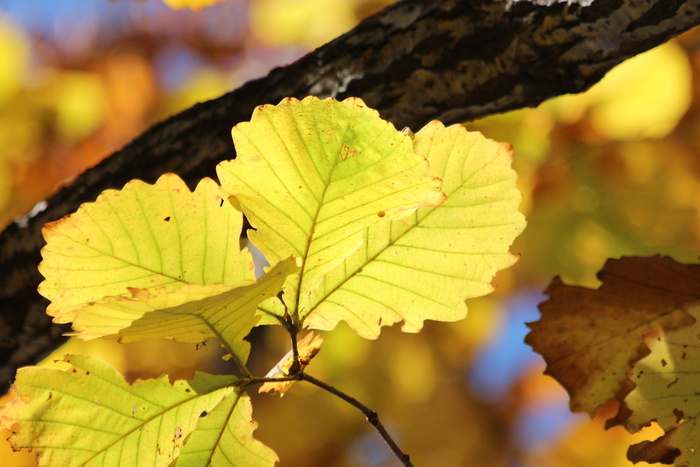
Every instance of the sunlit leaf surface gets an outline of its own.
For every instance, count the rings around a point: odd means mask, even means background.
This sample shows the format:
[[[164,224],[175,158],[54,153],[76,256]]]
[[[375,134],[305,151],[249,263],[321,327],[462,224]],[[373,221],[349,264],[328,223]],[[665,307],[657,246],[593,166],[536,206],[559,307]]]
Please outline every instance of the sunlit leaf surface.
[[[274,465],[278,459],[275,453],[269,448],[253,438],[253,431],[257,428],[257,424],[252,421],[252,410],[250,398],[247,394],[234,391],[227,395],[224,399],[213,411],[206,413],[202,412],[196,429],[187,441],[175,465],[184,467],[233,466],[246,466],[265,467]]]
[[[254,315],[258,304],[278,294],[286,278],[298,270],[295,259],[291,258],[279,263],[257,281],[244,281],[234,286],[219,284],[200,285],[196,284],[187,284],[171,292],[162,287],[154,289],[130,289],[131,296],[107,297],[100,301],[92,303],[76,311],[73,326],[80,338],[87,339],[105,336],[118,336],[121,342],[129,342],[151,338],[170,338],[180,341],[197,343],[213,337],[219,339],[242,363],[248,359],[250,344],[243,340],[260,318]]]
[[[70,367],[64,370],[29,367],[20,370],[14,387],[19,396],[0,411],[0,420],[3,426],[13,432],[10,441],[14,449],[29,448],[36,450],[40,466],[77,465],[107,466],[130,465],[169,466],[178,455],[203,414],[211,412],[223,398],[235,391],[231,385],[237,380],[232,376],[213,376],[198,372],[192,382],[177,381],[170,385],[167,374],[151,380],[137,381],[131,386],[111,367],[100,360],[77,356],[66,356]],[[239,428],[236,450],[257,444],[252,438],[248,409],[232,422]]]
[[[467,312],[465,299],[486,294],[492,291],[491,281],[496,272],[513,264],[517,258],[508,252],[512,242],[525,226],[524,216],[517,211],[522,197],[515,184],[516,175],[511,168],[511,147],[487,139],[479,133],[470,133],[458,125],[445,128],[440,122],[432,122],[415,135],[414,150],[429,159],[431,175],[443,180],[442,189],[448,199],[438,207],[421,207],[408,218],[373,225],[365,233],[366,240],[362,247],[342,264],[325,275],[320,287],[311,293],[308,309],[303,312],[308,328],[333,329],[340,320],[344,320],[363,337],[374,338],[380,333],[380,326],[404,321],[403,331],[418,332],[426,319],[452,321],[464,318]]]
[[[410,137],[398,131],[389,123],[380,119],[377,112],[367,108],[361,100],[353,98],[340,102],[309,97],[301,101],[287,98],[277,106],[265,105],[256,109],[250,122],[241,123],[232,130],[238,158],[220,164],[217,169],[223,188],[234,196],[257,231],[249,231],[249,237],[272,264],[291,255],[301,257],[303,262],[299,275],[289,280],[285,288],[285,298],[290,314],[307,315],[309,295],[327,273],[351,254],[363,243],[364,229],[379,222],[406,217],[419,206],[438,205],[445,199],[439,190],[440,180],[428,175],[428,164],[424,157],[414,152]]]
[[[202,180],[195,191],[191,192],[180,178],[173,174],[165,174],[152,186],[137,180],[130,182],[121,190],[107,190],[93,203],[86,203],[75,213],[45,226],[43,233],[47,243],[42,252],[43,260],[39,268],[45,278],[38,290],[52,302],[46,311],[61,323],[74,321],[76,309],[110,296],[132,296],[127,288],[144,289],[162,288],[169,293],[186,284],[206,285],[218,283],[231,286],[254,278],[252,258],[247,250],[240,251],[238,239],[242,223],[242,214],[229,204],[215,182],[209,179]]]

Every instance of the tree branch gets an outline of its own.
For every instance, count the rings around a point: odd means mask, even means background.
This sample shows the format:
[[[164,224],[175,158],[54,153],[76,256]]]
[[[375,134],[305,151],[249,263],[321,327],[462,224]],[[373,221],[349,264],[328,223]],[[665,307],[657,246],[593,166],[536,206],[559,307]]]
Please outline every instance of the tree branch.
[[[404,453],[399,447],[388,432],[379,419],[378,414],[363,404],[353,397],[348,395],[334,387],[303,372],[298,375],[300,381],[307,381],[343,400],[361,411],[371,425],[375,428],[389,448],[390,448],[399,461],[406,467],[413,467],[409,455]]]
[[[655,46],[700,23],[699,0],[587,0],[558,2],[554,0],[404,0],[365,20],[353,30],[286,67],[274,69],[265,77],[251,82],[215,100],[199,104],[155,126],[56,193],[37,212],[20,219],[0,233],[0,390],[6,389],[18,366],[34,363],[64,341],[65,326],[52,325],[45,311],[46,301],[35,292],[41,277],[36,269],[43,243],[40,231],[43,224],[75,211],[81,203],[93,201],[104,188],[119,188],[135,177],[152,183],[164,172],[177,172],[192,186],[203,176],[213,176],[216,162],[235,157],[229,130],[237,123],[248,119],[256,105],[279,102],[283,97],[328,96],[338,97],[359,96],[397,126],[417,129],[433,118],[449,124],[522,107],[534,106],[553,96],[584,91],[618,63]]]

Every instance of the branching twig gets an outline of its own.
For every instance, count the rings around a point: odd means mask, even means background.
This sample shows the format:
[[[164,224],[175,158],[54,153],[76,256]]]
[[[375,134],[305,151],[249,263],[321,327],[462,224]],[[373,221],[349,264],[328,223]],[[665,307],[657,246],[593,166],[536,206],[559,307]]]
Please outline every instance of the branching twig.
[[[307,381],[347,402],[357,408],[366,416],[367,420],[379,433],[382,438],[402,464],[407,467],[413,467],[409,455],[404,453],[398,446],[381,422],[376,412],[372,410],[354,398],[344,393],[336,388],[305,373],[300,373],[298,376],[300,381]]]
[[[305,373],[299,357],[297,337],[298,327],[289,314],[285,311],[284,319],[280,320],[290,336],[292,343],[293,362],[286,375],[277,377],[259,377],[249,376],[238,381],[236,387],[246,387],[251,385],[278,382],[301,381],[307,381],[345,401],[360,410],[365,416],[367,420],[378,432],[397,458],[407,467],[413,467],[408,454],[402,451],[380,421],[377,413],[366,406],[353,397],[348,395],[336,388]],[[287,353],[282,362],[289,358]],[[285,374],[284,370],[280,370],[280,374]]]

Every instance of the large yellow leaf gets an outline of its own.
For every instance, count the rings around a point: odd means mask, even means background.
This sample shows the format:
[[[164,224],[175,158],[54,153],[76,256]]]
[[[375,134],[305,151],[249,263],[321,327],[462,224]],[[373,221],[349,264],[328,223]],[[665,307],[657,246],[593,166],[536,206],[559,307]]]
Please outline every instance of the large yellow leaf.
[[[173,174],[164,174],[153,186],[137,180],[126,184],[122,190],[106,190],[92,203],[86,203],[75,213],[45,226],[43,232],[47,244],[42,251],[43,260],[39,269],[45,277],[38,290],[52,302],[46,311],[61,323],[74,321],[76,309],[110,296],[131,296],[127,288],[150,289],[161,287],[170,292],[186,284],[208,285],[218,283],[231,286],[254,278],[252,258],[247,250],[240,251],[239,238],[242,221],[242,214],[227,202],[214,181],[204,178],[192,193],[180,178]]]
[[[150,338],[168,338],[185,342],[200,342],[212,337],[219,338],[240,362],[247,361],[251,344],[243,340],[260,318],[255,314],[258,304],[278,294],[286,278],[298,270],[294,259],[290,258],[279,263],[257,281],[243,281],[234,286],[219,284],[200,285],[196,284],[187,284],[169,293],[162,287],[154,289],[130,289],[131,296],[107,297],[100,301],[94,302],[76,311],[73,326],[79,337],[85,340],[105,336],[119,336],[120,342],[130,342]]]
[[[226,428],[228,446],[218,446],[223,440],[212,439],[206,448],[197,443],[199,447],[213,453],[220,448],[231,454],[231,459],[249,459],[252,452],[269,461],[258,465],[273,465],[275,457],[273,453],[252,438],[253,425],[247,400],[234,386],[236,378],[232,376],[215,376],[197,373],[191,382],[177,381],[171,385],[166,374],[151,380],[137,381],[131,386],[112,368],[100,360],[77,356],[66,356],[70,367],[65,370],[31,367],[20,369],[15,386],[18,397],[0,410],[0,420],[3,426],[13,432],[10,441],[14,449],[27,448],[36,450],[40,466],[79,465],[103,466],[128,465],[168,466],[177,458],[193,432],[201,425],[209,434],[213,426]],[[223,409],[229,413],[245,399],[232,417],[208,419],[209,415],[217,414],[217,406],[223,399]]]
[[[308,295],[320,282],[322,277],[356,250],[363,243],[364,229],[381,221],[406,217],[417,207],[439,205],[445,197],[438,189],[441,181],[428,175],[428,164],[424,157],[414,152],[410,137],[398,131],[356,97],[341,102],[308,97],[303,100],[285,99],[277,106],[265,105],[256,109],[250,122],[238,124],[232,131],[237,153],[236,160],[220,163],[217,172],[223,188],[235,197],[253,226],[259,230],[249,232],[250,240],[260,248],[272,264],[290,255],[300,256],[303,262],[299,275],[289,280],[285,288],[285,301],[291,314],[304,313],[308,306]]]
[[[332,329],[340,320],[344,320],[363,337],[374,338],[379,334],[381,325],[389,325],[404,320],[403,331],[419,332],[425,319],[452,321],[463,318],[467,314],[466,299],[486,294],[492,290],[491,280],[496,272],[514,263],[517,258],[509,253],[509,246],[525,226],[524,216],[517,210],[522,197],[516,186],[516,175],[511,168],[511,147],[506,144],[500,144],[456,125],[446,127],[434,120],[415,135],[414,151],[427,157],[430,164],[430,175],[443,179],[442,191],[448,196],[441,206],[420,208],[407,218],[373,225],[365,233],[365,244],[342,264],[325,275],[320,287],[312,292],[308,307],[301,315],[306,318],[305,325],[315,329]]]

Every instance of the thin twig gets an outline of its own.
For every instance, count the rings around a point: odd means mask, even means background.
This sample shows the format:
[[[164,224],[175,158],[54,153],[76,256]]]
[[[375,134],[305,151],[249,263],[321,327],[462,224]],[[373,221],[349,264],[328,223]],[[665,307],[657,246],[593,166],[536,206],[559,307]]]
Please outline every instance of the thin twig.
[[[332,386],[305,373],[300,373],[298,376],[301,381],[307,381],[325,390],[347,402],[357,408],[366,416],[367,420],[379,433],[382,438],[402,464],[406,467],[413,467],[408,454],[403,453],[381,422],[376,412],[372,410],[351,396],[346,394]]]
[[[290,336],[292,345],[293,362],[289,369],[289,375],[296,375],[301,374],[302,366],[300,360],[298,349],[298,339],[297,341],[298,330],[296,327],[292,327],[289,331]]]
[[[260,384],[276,382],[280,382],[299,381],[300,379],[298,375],[296,376],[269,377],[251,377],[246,379],[244,386],[256,384]]]
[[[282,292],[279,292],[278,298],[284,306],[285,310],[283,319],[281,320],[284,327],[290,336],[291,342],[293,361],[289,369],[289,375],[296,375],[300,373],[302,369],[302,367],[299,356],[297,336],[299,331],[298,320],[290,315],[287,307],[282,298]],[[294,316],[297,316],[296,312]]]
[[[225,350],[229,351],[230,358],[237,366],[243,378],[249,378],[252,376],[250,372],[247,368],[243,361],[242,362],[228,345],[224,345]]]

